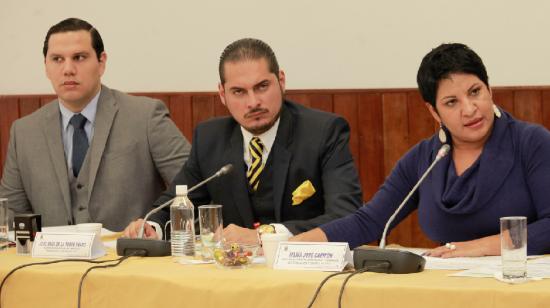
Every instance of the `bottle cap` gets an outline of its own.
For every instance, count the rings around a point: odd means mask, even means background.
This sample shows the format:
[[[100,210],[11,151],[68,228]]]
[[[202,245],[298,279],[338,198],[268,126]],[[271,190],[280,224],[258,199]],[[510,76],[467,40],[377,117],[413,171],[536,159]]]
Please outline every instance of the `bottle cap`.
[[[187,195],[187,185],[176,185],[176,195],[179,196],[183,195]]]

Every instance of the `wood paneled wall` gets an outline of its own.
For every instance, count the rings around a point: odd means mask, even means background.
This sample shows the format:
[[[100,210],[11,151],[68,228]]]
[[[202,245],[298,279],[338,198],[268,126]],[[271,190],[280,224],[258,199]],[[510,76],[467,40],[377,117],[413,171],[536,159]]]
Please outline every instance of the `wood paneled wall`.
[[[432,135],[437,130],[437,125],[431,117],[416,89],[382,89],[380,90],[291,90],[287,92],[286,98],[307,106],[342,115],[349,122],[351,129],[350,147],[360,174],[364,200],[369,200],[377,190],[396,162],[407,150],[419,141]],[[209,118],[228,114],[215,92],[199,92],[195,93],[137,93],[160,99],[169,107],[173,120],[186,137],[191,141],[193,129],[198,123]],[[550,86],[545,87],[510,87],[493,89],[493,95],[496,103],[519,119],[541,124],[550,129]],[[53,99],[53,95],[11,95],[0,97],[0,160],[3,167],[8,143],[10,126],[13,121],[34,111]],[[430,247],[436,245],[424,236],[418,225],[415,213],[401,223],[390,235],[389,242],[418,247]]]

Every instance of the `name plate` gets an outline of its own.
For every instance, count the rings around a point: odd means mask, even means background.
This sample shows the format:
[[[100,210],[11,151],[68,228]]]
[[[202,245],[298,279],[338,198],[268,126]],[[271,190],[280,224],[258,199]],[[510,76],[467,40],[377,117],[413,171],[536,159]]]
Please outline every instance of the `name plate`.
[[[342,242],[330,242],[326,243],[312,242],[281,242],[276,253],[274,264],[274,269],[299,270],[332,271],[342,271],[348,262],[348,260],[352,260],[348,243]]]
[[[57,232],[37,232],[32,250],[32,257],[43,258],[64,258],[87,259],[94,259],[105,255],[105,251],[102,243],[100,239],[96,237],[95,233],[79,233]]]

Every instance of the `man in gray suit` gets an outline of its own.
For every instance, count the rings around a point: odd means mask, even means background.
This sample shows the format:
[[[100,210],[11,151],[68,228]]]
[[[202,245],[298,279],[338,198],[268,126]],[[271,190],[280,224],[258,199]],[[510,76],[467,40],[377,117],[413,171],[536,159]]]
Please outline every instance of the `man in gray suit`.
[[[9,208],[16,213],[41,213],[44,226],[74,224],[88,222],[100,222],[108,229],[120,231],[131,221],[144,215],[166,185],[170,183],[189,156],[190,145],[169,117],[169,112],[162,102],[143,97],[134,97],[109,88],[101,84],[107,58],[100,35],[92,25],[80,19],[69,18],[51,27],[46,36],[43,49],[46,71],[58,98],[35,112],[14,122],[11,128],[8,154],[0,187],[0,196],[9,198]]]

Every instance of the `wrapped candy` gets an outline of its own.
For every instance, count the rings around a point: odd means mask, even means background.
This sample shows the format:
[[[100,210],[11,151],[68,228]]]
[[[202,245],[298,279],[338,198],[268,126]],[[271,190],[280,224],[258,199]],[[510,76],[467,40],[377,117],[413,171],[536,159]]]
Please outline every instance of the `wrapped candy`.
[[[225,248],[216,248],[213,254],[215,260],[217,264],[227,268],[239,268],[246,267],[251,264],[253,258],[258,247],[257,245],[246,245],[235,243],[231,243],[230,245],[226,245]]]

